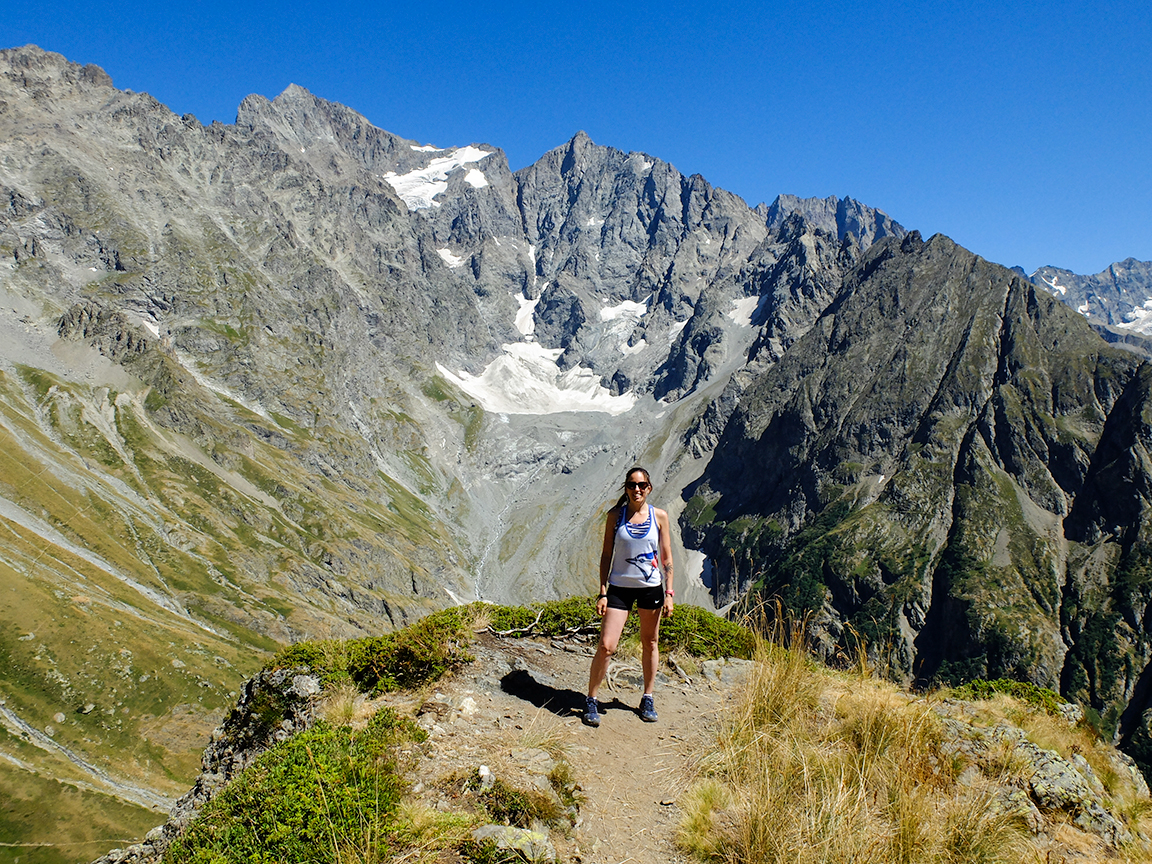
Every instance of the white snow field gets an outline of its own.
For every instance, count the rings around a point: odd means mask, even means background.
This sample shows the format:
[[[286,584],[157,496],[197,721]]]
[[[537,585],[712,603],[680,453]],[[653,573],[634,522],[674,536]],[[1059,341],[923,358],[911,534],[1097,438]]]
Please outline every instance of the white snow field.
[[[615,306],[602,308],[599,312],[601,320],[606,321],[610,321],[622,318],[630,318],[635,319],[643,316],[647,310],[647,301],[642,302],[628,301],[626,300]]]
[[[452,373],[437,362],[437,368],[442,375],[480,403],[486,410],[496,413],[538,415],[566,412],[602,412],[615,416],[625,413],[636,404],[636,396],[630,393],[614,396],[601,385],[599,375],[579,365],[563,373],[556,364],[563,349],[547,349],[537,343],[512,343],[503,346],[504,354],[495,360],[477,377],[464,372]]]
[[[732,301],[732,309],[727,313],[727,317],[735,323],[742,326],[751,326],[752,317],[761,300],[761,297],[744,297]]]
[[[519,304],[519,309],[515,318],[515,324],[516,328],[522,335],[531,336],[534,332],[535,325],[534,318],[534,311],[540,300],[540,296],[533,300],[528,300],[522,292],[514,295]]]
[[[1066,287],[1058,284],[1058,276],[1054,275],[1051,281],[1048,280],[1041,276],[1041,281],[1051,289],[1051,293],[1055,294],[1058,293],[1063,296],[1066,295]]]
[[[464,258],[456,255],[446,248],[441,248],[436,251],[451,270],[462,266],[464,262]]]
[[[426,167],[415,170],[403,175],[398,175],[393,171],[382,176],[411,210],[440,206],[433,198],[447,190],[447,178],[451,172],[466,165],[479,162],[492,153],[470,145],[465,147],[456,149],[449,155],[432,159]],[[481,172],[476,171],[485,186],[487,182]],[[472,186],[480,185],[470,180]]]
[[[1141,306],[1135,306],[1132,310],[1125,314],[1126,321],[1115,323],[1116,327],[1132,330],[1141,334],[1152,335],[1152,298],[1147,298]]]

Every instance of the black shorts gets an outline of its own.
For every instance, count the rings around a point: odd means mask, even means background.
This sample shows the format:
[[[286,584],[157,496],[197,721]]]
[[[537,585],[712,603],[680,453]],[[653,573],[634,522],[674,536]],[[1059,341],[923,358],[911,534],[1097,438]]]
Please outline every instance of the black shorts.
[[[607,604],[608,608],[622,609],[631,612],[634,603],[639,609],[655,610],[663,607],[664,599],[664,592],[662,584],[650,587],[636,588],[621,587],[609,584],[607,592]]]

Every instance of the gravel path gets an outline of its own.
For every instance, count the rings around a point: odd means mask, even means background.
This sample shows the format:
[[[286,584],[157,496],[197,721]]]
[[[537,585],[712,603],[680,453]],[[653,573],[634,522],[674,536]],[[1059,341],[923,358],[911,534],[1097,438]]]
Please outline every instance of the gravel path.
[[[642,723],[636,710],[642,690],[638,662],[613,662],[608,681],[599,692],[604,718],[599,728],[588,728],[580,722],[592,646],[576,643],[497,639],[486,635],[475,645],[476,662],[437,687],[420,708],[419,722],[431,733],[411,777],[417,796],[430,806],[445,810],[458,808],[459,778],[486,764],[496,776],[517,787],[548,789],[546,777],[558,755],[569,763],[586,799],[569,836],[555,830],[551,834],[560,860],[596,864],[677,862],[688,860],[673,844],[681,814],[678,799],[688,784],[693,765],[712,733],[731,687],[731,676],[694,676],[690,682],[661,675],[656,688],[657,724]]]

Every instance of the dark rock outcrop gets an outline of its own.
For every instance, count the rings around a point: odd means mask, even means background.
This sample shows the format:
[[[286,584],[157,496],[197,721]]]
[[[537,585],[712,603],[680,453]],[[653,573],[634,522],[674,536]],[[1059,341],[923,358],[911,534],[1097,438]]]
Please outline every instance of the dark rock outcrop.
[[[1139,682],[1150,658],[1148,534],[1152,509],[1149,450],[1149,368],[1138,356],[1107,346],[1076,313],[1010,270],[984,261],[939,235],[924,243],[915,233],[873,245],[810,330],[742,394],[682,521],[686,535],[714,557],[721,600],[733,597],[755,582],[800,607],[817,610],[833,643],[862,636],[895,673],[920,682],[1020,676],[1057,689],[1099,710],[1113,727],[1127,708],[1120,735],[1134,735],[1150,698]]]

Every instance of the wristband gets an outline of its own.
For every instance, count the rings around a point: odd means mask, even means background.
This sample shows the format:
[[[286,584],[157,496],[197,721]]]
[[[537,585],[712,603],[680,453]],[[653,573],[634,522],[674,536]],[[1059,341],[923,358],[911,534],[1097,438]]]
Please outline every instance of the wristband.
[[[607,594],[599,594],[597,599],[605,599],[607,598]]]
[[[665,595],[668,596],[673,597],[675,596],[675,592],[673,590],[669,589],[665,591]]]

